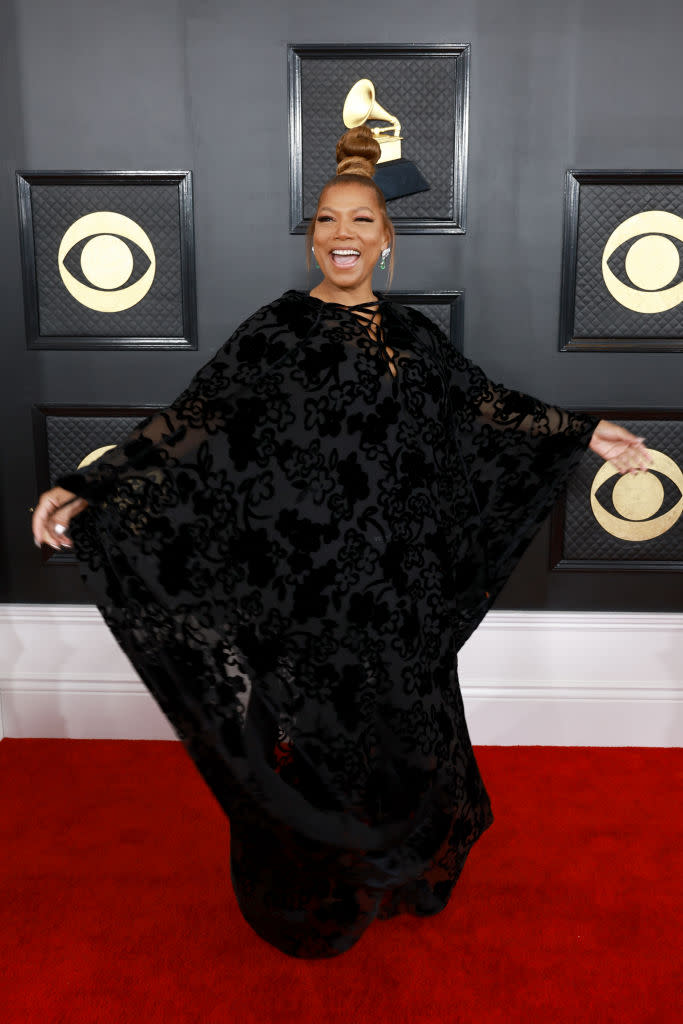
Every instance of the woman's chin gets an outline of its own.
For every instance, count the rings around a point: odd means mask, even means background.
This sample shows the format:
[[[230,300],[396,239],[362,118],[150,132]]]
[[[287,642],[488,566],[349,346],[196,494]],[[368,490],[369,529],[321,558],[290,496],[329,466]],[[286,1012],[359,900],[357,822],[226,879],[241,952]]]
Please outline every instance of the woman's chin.
[[[335,287],[345,289],[352,289],[363,288],[366,284],[371,290],[372,274],[367,273],[360,265],[356,264],[355,266],[347,268],[330,265],[325,270],[325,277],[328,283]]]

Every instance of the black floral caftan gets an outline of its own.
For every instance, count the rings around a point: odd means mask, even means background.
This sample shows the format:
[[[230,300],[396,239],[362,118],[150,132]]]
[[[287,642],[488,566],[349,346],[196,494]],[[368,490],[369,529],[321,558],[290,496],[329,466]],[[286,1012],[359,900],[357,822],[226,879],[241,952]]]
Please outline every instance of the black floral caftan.
[[[286,953],[304,957],[332,956],[351,947],[372,920],[404,912],[426,916],[444,908],[471,846],[492,821],[489,801],[471,749],[457,677],[457,651],[486,613],[589,441],[596,419],[570,413],[493,384],[451,345],[432,322],[411,308],[380,301],[384,341],[374,339],[352,310],[291,290],[246,320],[169,407],[143,420],[124,442],[84,470],[64,476],[57,483],[91,502],[72,522],[71,533],[83,575],[108,626],[167,717],[231,822],[231,877],[243,916],[262,937]]]

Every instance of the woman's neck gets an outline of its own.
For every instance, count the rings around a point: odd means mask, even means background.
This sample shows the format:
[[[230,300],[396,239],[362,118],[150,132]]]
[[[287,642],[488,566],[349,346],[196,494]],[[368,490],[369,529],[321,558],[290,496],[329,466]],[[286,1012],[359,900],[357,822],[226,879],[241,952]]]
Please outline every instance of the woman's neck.
[[[363,303],[377,302],[377,297],[370,288],[347,289],[337,288],[323,280],[319,285],[309,292],[310,296],[325,302],[348,306],[354,306]]]

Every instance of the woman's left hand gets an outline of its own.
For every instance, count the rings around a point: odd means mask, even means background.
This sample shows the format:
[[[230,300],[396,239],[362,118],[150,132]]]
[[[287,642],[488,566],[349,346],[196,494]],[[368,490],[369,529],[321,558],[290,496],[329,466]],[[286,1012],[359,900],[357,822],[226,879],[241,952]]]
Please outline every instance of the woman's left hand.
[[[590,449],[607,461],[611,462],[620,473],[635,472],[639,470],[647,470],[652,461],[652,457],[645,446],[644,439],[636,436],[626,429],[610,421],[600,420],[593,434],[589,445]]]

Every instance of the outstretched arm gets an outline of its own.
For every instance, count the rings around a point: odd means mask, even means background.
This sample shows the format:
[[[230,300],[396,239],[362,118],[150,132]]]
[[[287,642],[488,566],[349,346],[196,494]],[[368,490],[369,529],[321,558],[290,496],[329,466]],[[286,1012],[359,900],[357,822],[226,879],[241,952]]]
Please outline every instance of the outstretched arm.
[[[592,421],[595,425],[587,447],[607,461],[611,462],[620,473],[634,472],[647,469],[652,459],[645,445],[645,439],[635,435],[625,428],[607,420],[601,420],[548,405],[530,396],[491,382],[480,368],[460,356],[456,356],[457,365],[455,409],[459,407],[476,427],[486,427],[495,431],[516,432],[527,435],[530,439],[584,433]]]
[[[244,409],[240,404],[240,395],[254,396],[261,378],[276,371],[306,334],[307,323],[301,324],[298,337],[289,332],[286,304],[278,301],[260,309],[238,327],[231,337],[195,375],[186,388],[170,406],[143,419],[125,440],[87,467],[65,474],[57,480],[57,485],[42,494],[33,516],[33,534],[36,545],[47,544],[56,549],[74,547],[67,531],[71,520],[91,504],[102,503],[117,485],[135,478],[138,482],[138,495],[142,486],[159,486],[166,465],[177,465],[182,460],[201,463],[201,448],[207,437],[220,431],[238,441],[249,434],[249,401]]]

